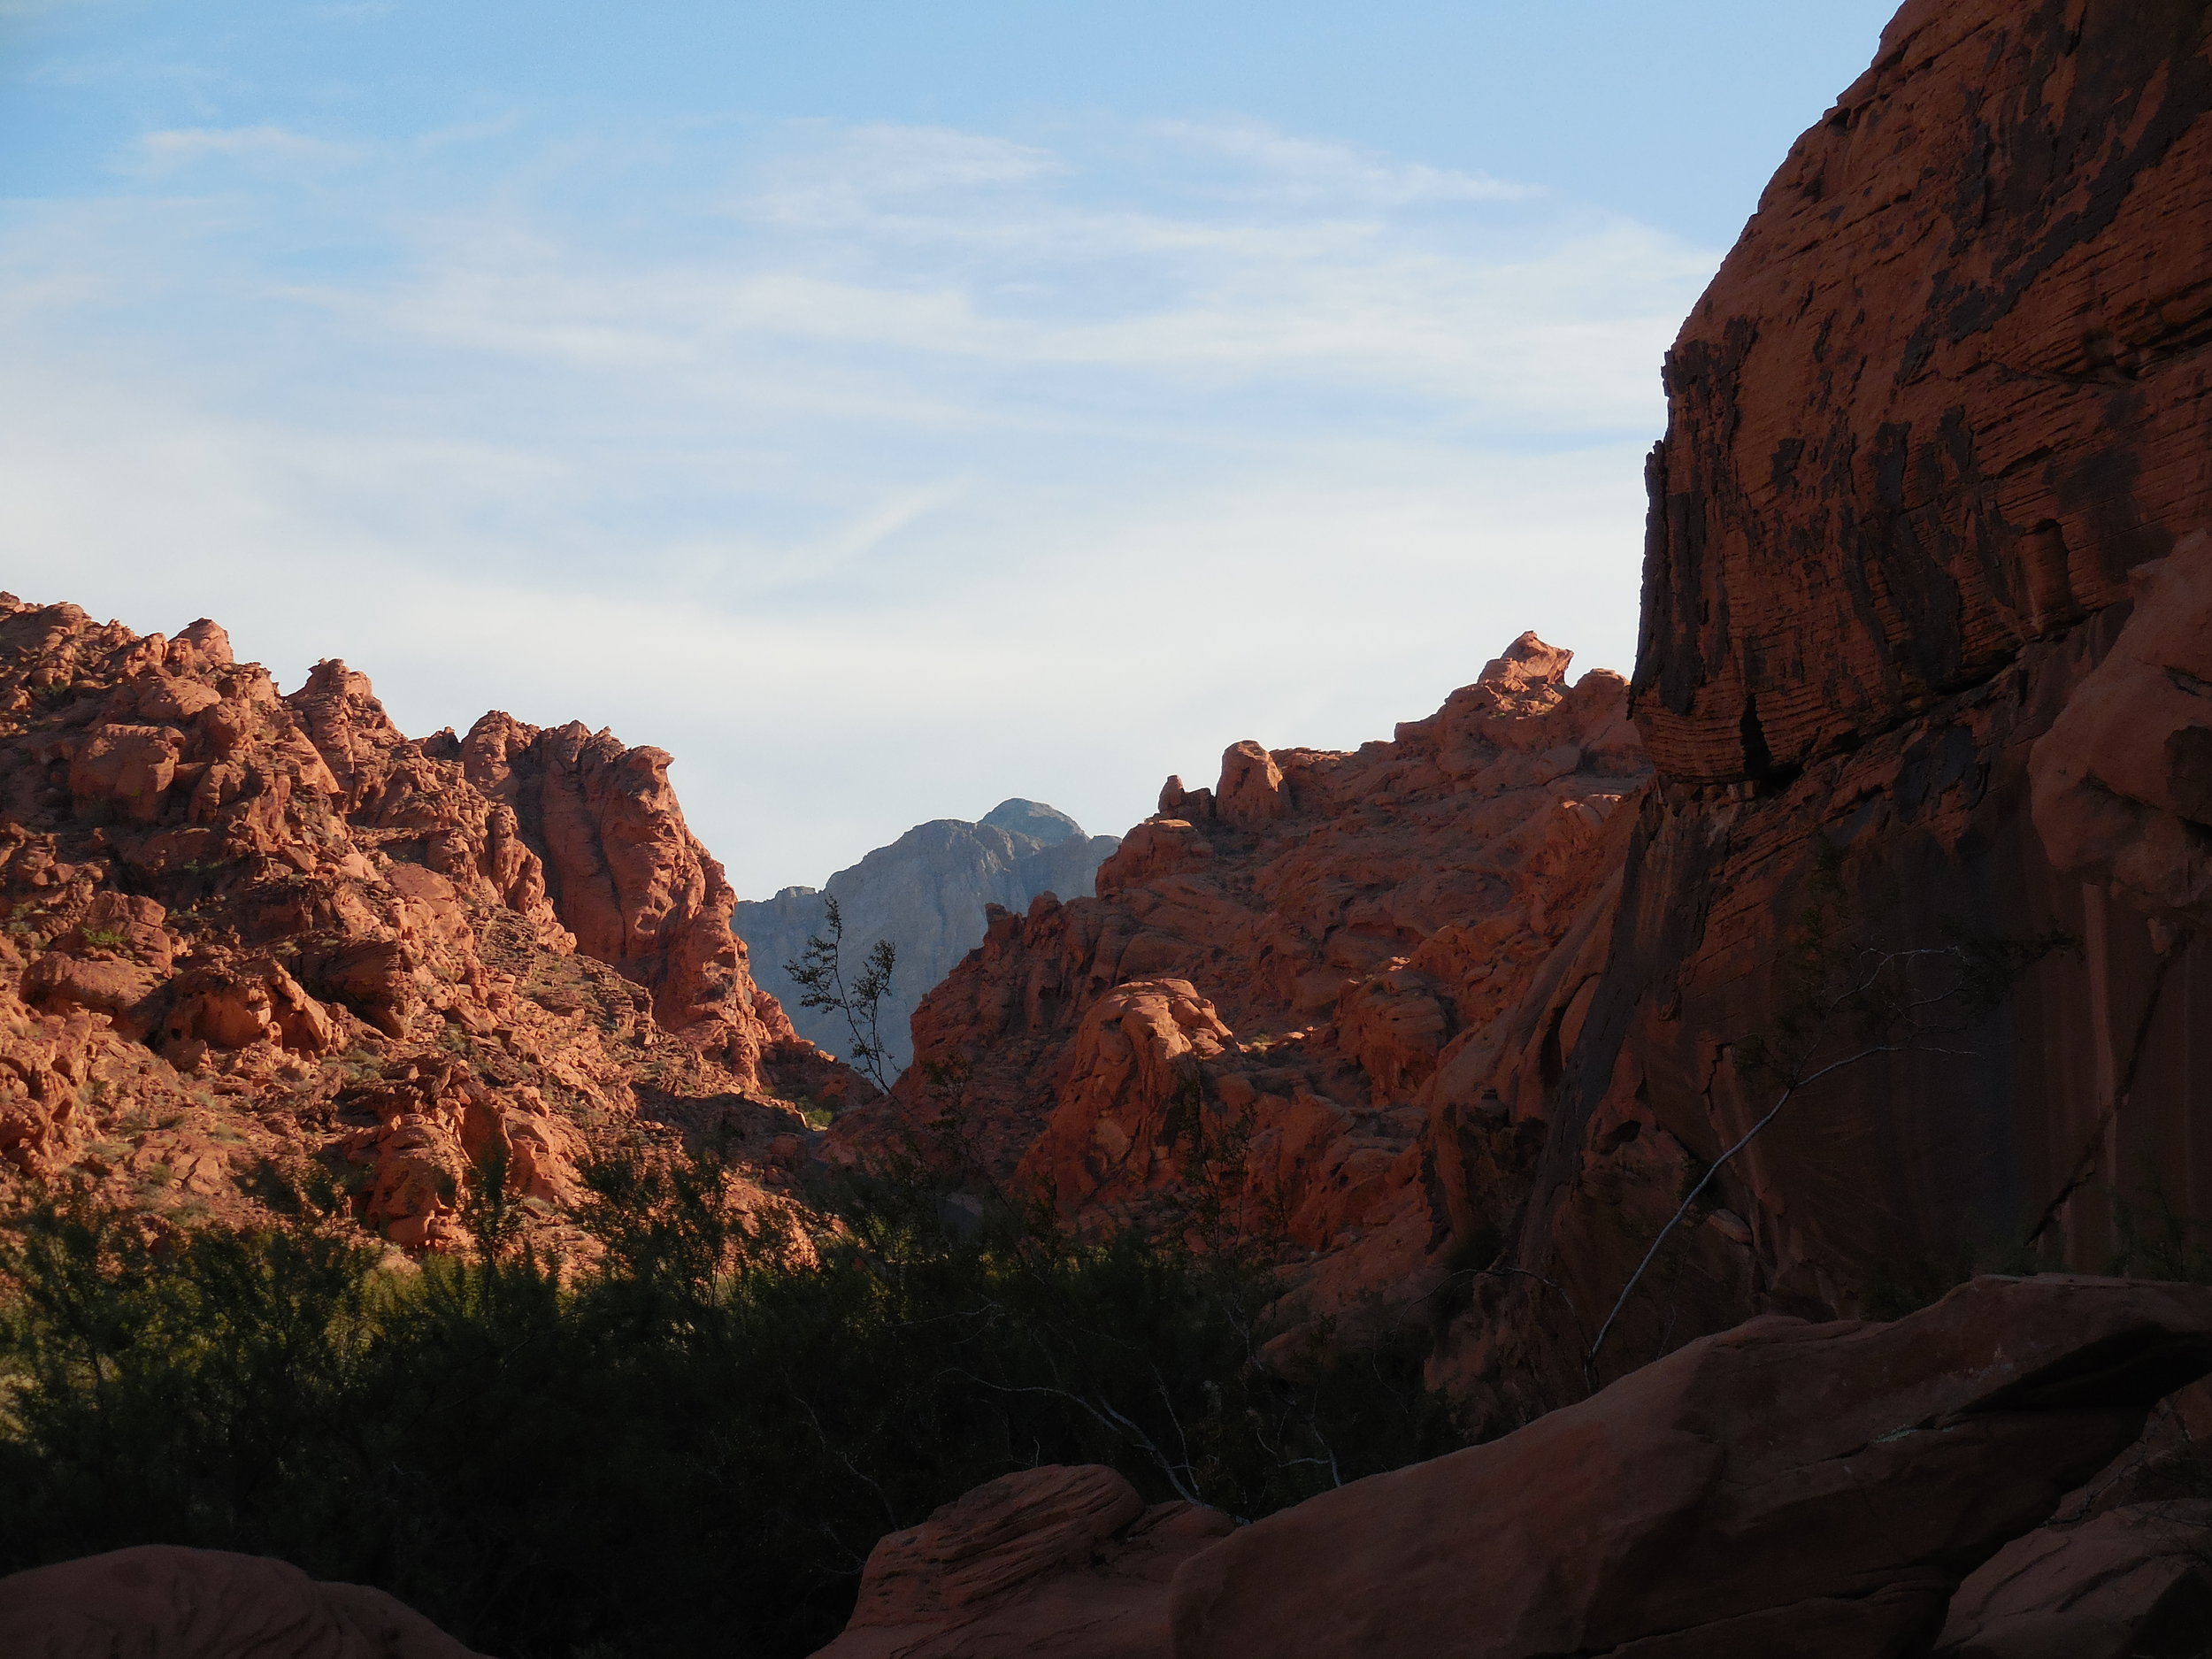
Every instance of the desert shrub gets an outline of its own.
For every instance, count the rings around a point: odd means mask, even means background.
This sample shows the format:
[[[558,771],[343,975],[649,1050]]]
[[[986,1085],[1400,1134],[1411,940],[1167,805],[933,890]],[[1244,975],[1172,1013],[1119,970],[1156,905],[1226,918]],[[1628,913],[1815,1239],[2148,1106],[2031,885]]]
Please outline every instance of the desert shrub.
[[[1111,1463],[1152,1499],[1191,1495],[1246,1517],[1455,1444],[1448,1412],[1420,1386],[1417,1355],[1377,1349],[1291,1383],[1253,1363],[1254,1319],[1272,1282],[1256,1263],[1133,1232],[1080,1240],[1007,1203],[962,1207],[914,1179],[854,1185],[818,1197],[840,1220],[743,1205],[711,1157],[670,1164],[629,1156],[592,1170],[591,1263],[567,1267],[495,1225],[474,1256],[400,1265],[309,1205],[287,1226],[150,1237],[137,1219],[64,1197],[23,1207],[0,1248],[0,1571],[142,1541],[173,1542],[280,1555],[320,1578],[381,1585],[480,1649],[512,1658],[805,1654],[841,1626],[873,1540],[990,1477],[1040,1463]]]

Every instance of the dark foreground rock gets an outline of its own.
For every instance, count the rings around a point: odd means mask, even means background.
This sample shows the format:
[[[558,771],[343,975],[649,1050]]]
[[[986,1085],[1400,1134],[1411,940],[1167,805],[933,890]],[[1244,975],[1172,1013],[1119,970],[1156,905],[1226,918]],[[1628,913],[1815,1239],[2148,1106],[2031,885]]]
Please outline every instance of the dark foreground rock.
[[[2072,1528],[2051,1524],[2067,1499],[2137,1445],[2154,1405],[2212,1369],[2212,1288],[2064,1276],[1978,1279],[1917,1314],[1891,1324],[1765,1317],[1688,1347],[1502,1440],[1345,1486],[1207,1544],[1198,1511],[1157,1519],[1110,1471],[1040,1470],[991,1484],[878,1547],[853,1627],[826,1652],[841,1659],[897,1653],[989,1659],[1041,1653],[1212,1659],[1924,1659],[1932,1652],[1985,1659],[2168,1651],[2129,1645],[2190,1624],[2203,1583],[2186,1506],[2123,1502]],[[1173,1550],[1131,1562],[1147,1528],[1179,1533]],[[2139,1497],[2106,1476],[2092,1490]],[[1187,1553],[1165,1590],[1159,1565]]]
[[[1178,1565],[1231,1530],[1227,1517],[1183,1502],[1148,1506],[1127,1480],[1110,1468],[1044,1466],[994,1480],[940,1509],[924,1525],[886,1536],[871,1554],[854,1617],[820,1659],[950,1659],[1006,1653],[1047,1659],[1148,1659],[1167,1650],[1167,1587]]]
[[[424,1617],[381,1591],[362,1586],[318,1583],[287,1563],[259,1556],[162,1546],[145,1546],[48,1566],[0,1578],[0,1654],[10,1659],[480,1659]]]
[[[1176,1580],[1173,1651],[1182,1659],[1363,1655],[1506,1659],[1559,1655],[1804,1655],[1890,1659],[1926,1653],[1964,1576],[2051,1515],[2062,1497],[2134,1441],[2155,1401],[2212,1367],[2212,1289],[2051,1276],[2026,1280],[1981,1279],[1904,1321],[1812,1323],[1771,1315],[1696,1343],[1502,1440],[1348,1486],[1256,1524],[1194,1561]]]

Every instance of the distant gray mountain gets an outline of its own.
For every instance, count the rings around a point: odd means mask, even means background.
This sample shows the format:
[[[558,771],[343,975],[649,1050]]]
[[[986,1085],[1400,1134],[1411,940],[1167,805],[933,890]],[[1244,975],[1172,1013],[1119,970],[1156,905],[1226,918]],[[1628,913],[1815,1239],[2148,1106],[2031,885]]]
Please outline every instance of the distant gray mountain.
[[[825,895],[837,899],[845,926],[844,963],[855,972],[877,940],[895,943],[898,964],[880,1021],[891,1071],[911,1060],[909,1018],[918,1002],[983,936],[987,902],[1019,910],[1047,890],[1064,900],[1092,894],[1095,868],[1120,843],[1116,836],[1088,837],[1071,818],[1040,803],[1010,798],[977,822],[947,819],[926,822],[828,878],[825,889],[788,887],[769,900],[739,902],[732,926],[749,948],[755,980],[782,1001],[800,1033],[834,1054],[846,1054],[853,1044],[843,1018],[832,1011],[800,1007],[801,992],[782,970],[826,925]]]

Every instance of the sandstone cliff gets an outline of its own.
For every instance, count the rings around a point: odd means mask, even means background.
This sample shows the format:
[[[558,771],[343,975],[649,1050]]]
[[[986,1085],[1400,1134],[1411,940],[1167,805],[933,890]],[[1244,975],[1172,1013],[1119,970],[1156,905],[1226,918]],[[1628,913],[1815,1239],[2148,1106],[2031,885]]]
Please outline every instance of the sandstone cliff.
[[[554,1215],[575,1196],[575,1161],[595,1140],[637,1133],[642,1119],[689,1126],[723,1119],[753,1142],[765,1176],[798,1154],[799,1118],[770,1096],[840,1094],[855,1080],[795,1033],[774,998],[758,989],[728,923],[735,900],[720,868],[689,833],[665,776],[669,757],[575,725],[543,731],[493,712],[466,733],[405,739],[358,673],[326,661],[288,697],[259,665],[235,663],[220,627],[202,620],[172,639],[96,624],[80,609],[0,598],[0,1156],[23,1171],[88,1179],[127,1202],[181,1217],[236,1210],[242,1185],[265,1160],[318,1156],[342,1174],[363,1219],[411,1248],[453,1240],[465,1194],[483,1168],[497,1164],[525,1205]]]
[[[1002,803],[978,822],[933,819],[829,877],[823,890],[790,887],[766,901],[740,902],[732,924],[749,950],[758,979],[780,998],[799,1033],[833,1054],[850,1048],[850,1029],[838,1013],[801,1006],[801,991],[782,971],[826,927],[825,897],[837,901],[844,924],[847,963],[858,964],[879,941],[891,941],[897,951],[897,969],[879,1016],[888,1071],[895,1074],[912,1059],[908,1022],[922,999],[983,936],[987,907],[1022,909],[1047,892],[1064,899],[1091,896],[1096,866],[1118,846],[1116,837],[1087,837],[1074,820],[1042,803],[1015,798]]]
[[[2205,939],[2212,682],[2212,70],[2206,9],[2192,0],[1913,3],[1891,23],[1876,63],[1795,147],[1668,358],[1669,430],[1652,458],[1643,631],[1632,704],[1659,774],[1640,810],[1604,943],[1524,1017],[1528,1032],[1557,1031],[1556,1053],[1509,1066],[1496,1086],[1544,1141],[1536,1180],[1504,1223],[1505,1250],[1446,1340],[1442,1376],[1553,1402],[1581,1388],[1565,1304],[1601,1317],[1693,1174],[1743,1135],[1778,1096],[1746,1057],[1790,1018],[1808,910],[1825,910],[1829,946],[1883,956],[2062,934],[1990,1017],[1847,1067],[1801,1096],[1722,1174],[1669,1279],[1627,1308],[1606,1373],[1759,1310],[1847,1314],[1877,1286],[1978,1251],[2025,1247],[2047,1263],[2101,1268],[2130,1217],[2212,1217],[2212,1171],[2200,1128],[2211,1107],[2212,946]],[[1474,1192],[1456,1201],[1466,1227],[1484,1226]],[[1469,1119],[1439,1118],[1440,1144]]]

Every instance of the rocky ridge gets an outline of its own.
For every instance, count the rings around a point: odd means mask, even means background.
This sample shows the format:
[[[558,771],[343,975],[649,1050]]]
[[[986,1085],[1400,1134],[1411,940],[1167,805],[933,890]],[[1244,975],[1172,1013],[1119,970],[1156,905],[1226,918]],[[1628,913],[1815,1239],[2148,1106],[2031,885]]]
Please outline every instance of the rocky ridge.
[[[719,1125],[733,1133],[770,1185],[801,1157],[805,1124],[784,1098],[844,1098],[857,1079],[796,1035],[774,998],[759,990],[728,924],[735,899],[720,868],[688,833],[665,774],[670,757],[580,726],[536,729],[495,711],[469,731],[410,741],[391,724],[365,677],[329,660],[287,697],[261,666],[235,662],[221,628],[203,619],[171,639],[96,623],[78,608],[0,599],[0,1159],[27,1175],[73,1177],[149,1213],[184,1219],[250,1209],[250,1186],[267,1163],[318,1159],[339,1174],[364,1222],[414,1249],[457,1241],[467,1192],[495,1164],[526,1210],[555,1217],[575,1199],[577,1158],[615,1138]]]
[[[1432,1096],[1487,1076],[1504,1016],[1617,866],[1647,765],[1626,714],[1626,682],[1603,670],[1569,683],[1570,654],[1525,634],[1430,718],[1351,754],[1233,745],[1211,789],[1168,780],[1157,815],[1135,827],[1098,872],[1096,897],[993,912],[984,941],[924,1001],[912,1020],[917,1063],[884,1104],[840,1120],[826,1150],[856,1158],[893,1134],[935,1143],[950,1126],[988,1178],[1050,1193],[1064,1216],[1081,1224],[1194,1202],[1242,1237],[1280,1249],[1317,1313],[1355,1317],[1370,1300],[1412,1305],[1434,1291],[1433,1248],[1450,1229],[1422,1134]],[[1493,1152],[1513,1168],[1528,1143],[1499,1110]],[[1336,1268],[1356,1246],[1360,1266],[1348,1277]]]

